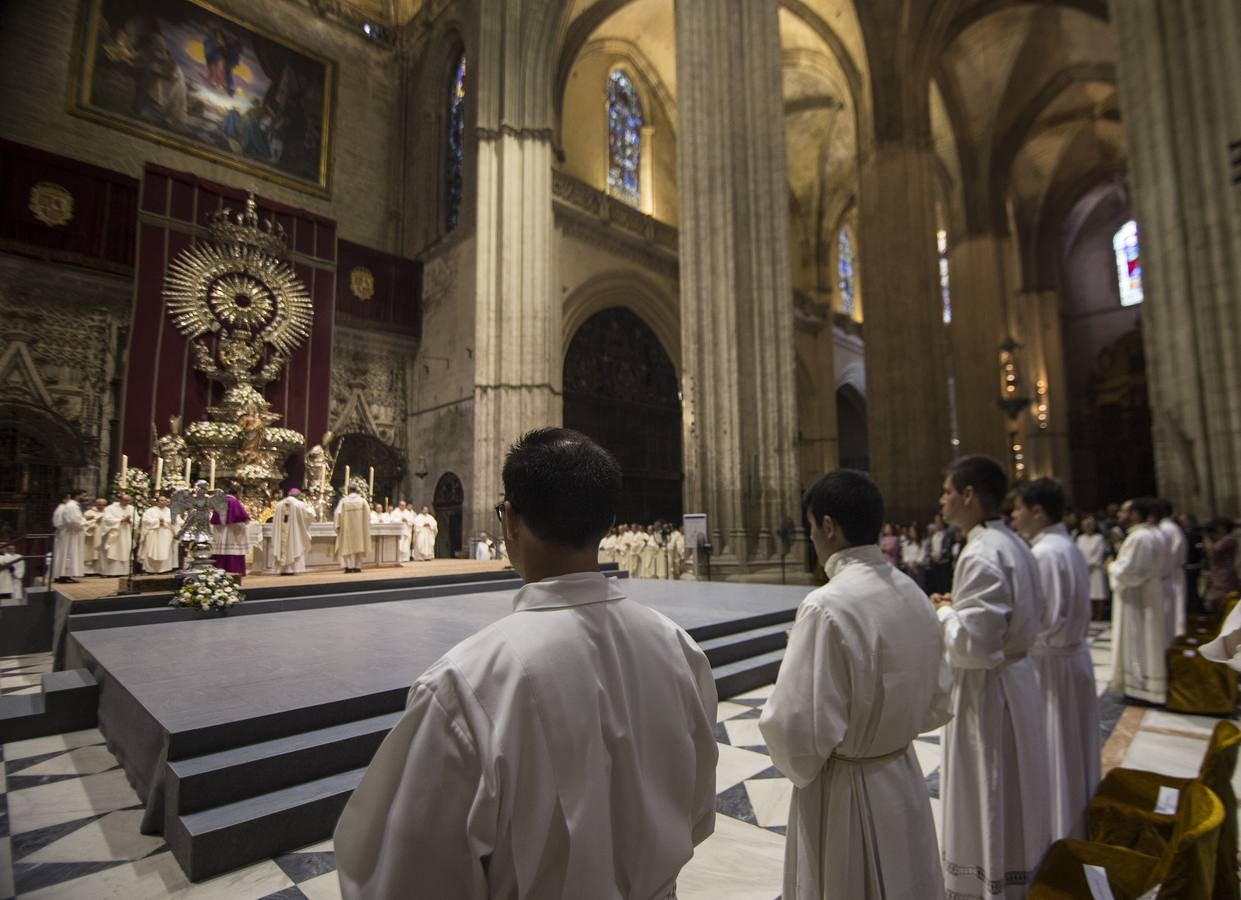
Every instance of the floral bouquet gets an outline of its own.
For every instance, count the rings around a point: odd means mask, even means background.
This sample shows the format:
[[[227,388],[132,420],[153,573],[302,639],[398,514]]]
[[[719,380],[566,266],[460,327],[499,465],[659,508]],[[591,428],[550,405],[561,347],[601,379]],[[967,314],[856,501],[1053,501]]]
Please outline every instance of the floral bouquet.
[[[137,516],[141,516],[144,511],[153,504],[151,480],[146,471],[133,467],[129,467],[123,476],[119,473],[114,477],[111,490],[112,497],[116,497],[123,493],[132,497]]]
[[[265,436],[265,443],[280,450],[291,453],[303,447],[305,443],[304,435],[295,430],[287,428],[267,428]]]
[[[368,504],[373,503],[367,479],[359,476],[352,476],[345,488],[344,495],[347,495],[350,487],[355,487],[360,495],[365,498]]]
[[[170,602],[171,606],[196,607],[206,610],[223,610],[242,601],[243,596],[240,590],[226,572],[214,567],[202,574],[194,574],[187,577]]]
[[[230,446],[240,440],[241,430],[237,424],[224,422],[198,421],[190,424],[187,430],[188,442],[199,447],[218,445]]]

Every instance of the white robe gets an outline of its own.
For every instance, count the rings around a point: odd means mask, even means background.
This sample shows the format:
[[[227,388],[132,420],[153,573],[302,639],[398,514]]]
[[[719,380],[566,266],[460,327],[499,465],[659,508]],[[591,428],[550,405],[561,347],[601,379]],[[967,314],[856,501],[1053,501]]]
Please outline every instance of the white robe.
[[[297,574],[305,571],[305,558],[311,544],[309,526],[314,520],[315,513],[313,507],[293,495],[276,503],[271,521],[273,526],[271,551],[272,565],[282,574]]]
[[[72,577],[76,578],[84,576],[85,521],[80,507],[76,501],[70,500],[57,507],[53,514],[52,523],[55,531],[52,578]]]
[[[171,571],[177,565],[176,554],[177,547],[175,542],[170,509],[153,506],[144,512],[140,522],[139,560],[146,573],[161,573]]]
[[[474,552],[474,560],[488,560],[492,559],[492,550],[493,544],[491,540],[481,541],[475,543]]]
[[[94,505],[82,512],[85,525],[85,552],[84,566],[85,574],[103,575],[104,566],[102,557],[104,531],[99,526],[103,512]]]
[[[1179,526],[1171,518],[1163,518],[1158,526],[1170,549],[1164,574],[1164,586],[1166,606],[1166,638],[1170,644],[1178,636],[1185,634],[1187,626],[1185,562],[1187,558],[1188,546],[1184,533]]]
[[[16,600],[24,599],[24,584],[25,562],[20,554],[12,553],[0,554],[0,596],[10,596]]]
[[[1062,524],[1057,524],[1041,531],[1033,540],[1032,552],[1037,562],[1044,605],[1043,629],[1031,651],[1042,692],[1046,725],[1045,740],[1051,785],[1051,838],[1086,839],[1085,811],[1100,780],[1101,749],[1097,691],[1087,636],[1091,615],[1089,573],[1086,560]]]
[[[431,514],[417,513],[414,518],[413,524],[414,530],[414,559],[418,561],[430,560],[435,558],[435,544],[438,531],[438,524],[435,518]]]
[[[615,561],[614,555],[616,543],[616,535],[608,534],[603,537],[600,542],[598,552],[598,559],[600,563],[611,563]]]
[[[102,532],[100,560],[100,573],[106,576],[124,576],[130,573],[133,536],[133,530],[136,523],[136,512],[133,506],[122,506],[117,501],[105,507],[97,527]]]
[[[686,543],[682,532],[676,528],[672,533],[669,539],[669,548],[671,557],[670,564],[670,578],[679,579],[685,567],[686,561]]]
[[[944,658],[942,636],[931,604],[913,581],[887,563],[877,545],[844,549],[826,561],[827,585],[811,592],[801,604],[775,688],[758,722],[773,762],[794,784],[787,830],[783,900],[943,898],[944,888],[934,824],[924,777],[912,741],[918,734],[946,723],[953,675]]]
[[[1168,646],[1163,577],[1166,568],[1167,542],[1155,525],[1144,523],[1131,528],[1109,570],[1109,577],[1113,594],[1112,635],[1113,670],[1110,690],[1157,704],[1166,704],[1167,676],[1165,652]]]
[[[403,562],[411,559],[412,551],[412,536],[415,513],[407,508],[403,510],[399,508],[392,513],[393,521],[400,521],[405,527],[399,540],[398,553],[398,559]]]
[[[416,900],[480,900],[496,898],[599,900],[672,897],[678,873],[714,827],[717,748],[714,736],[716,697],[710,666],[702,652],[683,630],[655,611],[625,598],[615,580],[596,573],[577,573],[526,585],[514,598],[514,612],[457,645],[414,682],[405,715],[386,738],[339,819],[333,843],[343,897]]]
[[[1105,559],[1106,540],[1103,534],[1096,532],[1091,534],[1079,534],[1076,538],[1076,544],[1087,562],[1089,575],[1089,595],[1091,600],[1106,600],[1108,596],[1107,577],[1104,563]]]
[[[1050,811],[1042,700],[1033,662],[1027,656],[1043,620],[1036,562],[1025,543],[996,519],[972,529],[958,558],[953,579],[952,606],[939,609],[948,660],[956,671],[952,700],[953,719],[944,729],[941,786],[945,880],[948,896],[1024,898],[1039,863],[1050,843]]]

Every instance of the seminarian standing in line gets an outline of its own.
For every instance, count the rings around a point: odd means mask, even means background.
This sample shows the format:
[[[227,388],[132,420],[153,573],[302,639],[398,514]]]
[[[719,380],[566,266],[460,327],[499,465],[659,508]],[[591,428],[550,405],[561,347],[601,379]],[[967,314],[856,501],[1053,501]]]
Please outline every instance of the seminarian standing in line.
[[[1157,504],[1153,498],[1141,497],[1124,502],[1119,513],[1119,524],[1128,530],[1116,558],[1107,567],[1113,598],[1112,621],[1113,674],[1110,687],[1112,691],[1152,704],[1163,705],[1167,700],[1167,608],[1164,579],[1169,552],[1167,540],[1157,526]]]
[[[1044,606],[1042,629],[1031,652],[1042,690],[1046,725],[1045,738],[1051,788],[1051,839],[1087,837],[1085,812],[1100,780],[1100,735],[1097,690],[1087,636],[1091,615],[1089,564],[1061,521],[1066,503],[1062,486],[1051,478],[1039,478],[1021,485],[1015,492],[1012,517],[1014,528],[1031,541],[1032,553],[1037,563]]]
[[[55,583],[72,583],[84,575],[85,521],[80,504],[86,492],[78,490],[63,494],[61,503],[53,513],[52,523],[55,530],[53,576]]]
[[[774,690],[758,722],[774,765],[794,783],[787,830],[783,890],[784,900],[882,900],[943,898],[944,887],[934,823],[923,774],[912,741],[920,734],[946,723],[953,675],[944,658],[940,626],[920,587],[886,561],[878,543],[885,508],[879,490],[864,473],[841,469],[823,477],[804,494],[803,506],[813,545],[829,580],[802,601]]]
[[[621,468],[607,451],[576,431],[549,427],[525,434],[509,451],[503,469],[504,501],[498,508],[513,565],[526,584],[513,598],[513,612],[452,648],[418,678],[409,694],[406,712],[384,741],[341,816],[333,839],[343,897],[412,900],[674,898],[679,872],[714,829],[717,749],[714,733],[717,699],[710,663],[685,631],[656,611],[624,596],[624,584],[598,571],[597,544],[613,521],[621,489]]]
[[[951,707],[955,718],[944,729],[941,786],[943,821],[942,854],[948,895],[1021,900],[1050,842],[1049,781],[1042,696],[1030,652],[1042,625],[1042,604],[1036,563],[1028,546],[1000,521],[1000,507],[1007,493],[1007,477],[999,463],[986,456],[966,456],[950,465],[940,502],[945,519],[967,537],[954,571],[952,596],[933,595],[955,679]]]

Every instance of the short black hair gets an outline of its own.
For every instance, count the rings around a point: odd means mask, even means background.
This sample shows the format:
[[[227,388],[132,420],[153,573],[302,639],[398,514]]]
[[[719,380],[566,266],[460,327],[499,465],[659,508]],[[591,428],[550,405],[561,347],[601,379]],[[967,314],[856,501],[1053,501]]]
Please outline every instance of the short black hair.
[[[1133,509],[1141,516],[1144,521],[1158,514],[1158,502],[1154,497],[1147,496],[1133,498],[1129,501]]]
[[[830,516],[841,529],[846,539],[853,545],[877,544],[884,521],[884,502],[878,488],[865,472],[848,469],[839,469],[824,475],[803,494],[802,501],[803,518],[810,514],[816,523],[821,523],[824,517]]]
[[[505,498],[533,532],[544,541],[578,549],[597,543],[614,523],[621,490],[622,474],[619,464],[607,450],[583,434],[566,428],[546,427],[526,432],[507,452],[502,473]]]
[[[1159,498],[1156,500],[1157,506],[1157,514],[1162,518],[1166,518],[1171,516],[1174,508],[1172,503],[1165,498]]]
[[[1052,478],[1041,477],[1017,486],[1015,493],[1021,500],[1022,504],[1028,508],[1039,506],[1052,523],[1057,523],[1063,518],[1065,503],[1065,492],[1060,483]]]
[[[1001,464],[993,458],[985,455],[969,455],[957,459],[949,467],[947,473],[957,491],[962,492],[968,487],[972,487],[982,506],[984,514],[994,514],[999,511],[1008,490],[1008,478]]]

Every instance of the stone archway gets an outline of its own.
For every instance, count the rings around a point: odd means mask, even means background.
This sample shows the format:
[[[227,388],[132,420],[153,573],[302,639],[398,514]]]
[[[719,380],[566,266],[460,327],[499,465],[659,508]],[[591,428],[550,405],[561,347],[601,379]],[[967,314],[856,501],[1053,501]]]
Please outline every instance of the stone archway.
[[[564,363],[564,425],[592,437],[616,456],[624,471],[624,487],[618,513],[618,520],[648,524],[658,519],[679,521],[682,514],[681,410],[676,369],[654,331],[636,313],[617,305],[594,314],[581,325],[571,339]]]
[[[869,471],[869,458],[866,401],[860,392],[851,384],[845,384],[836,390],[839,445],[839,458],[841,468],[858,469],[864,471]]]
[[[459,478],[453,472],[446,472],[438,479],[433,496],[433,511],[437,521],[438,529],[435,552],[438,558],[458,558],[463,548],[463,515],[464,493],[463,486]]]
[[[398,451],[375,436],[364,432],[351,432],[335,438],[331,444],[336,460],[333,475],[333,484],[339,492],[343,484],[345,467],[350,467],[351,477],[368,478],[370,466],[375,468],[374,493],[373,502],[396,501],[399,495],[406,468],[402,455]]]
[[[63,482],[82,465],[81,453],[82,439],[68,423],[53,413],[24,404],[0,404],[0,535],[50,531],[52,513],[59,500],[61,490],[75,486]]]

